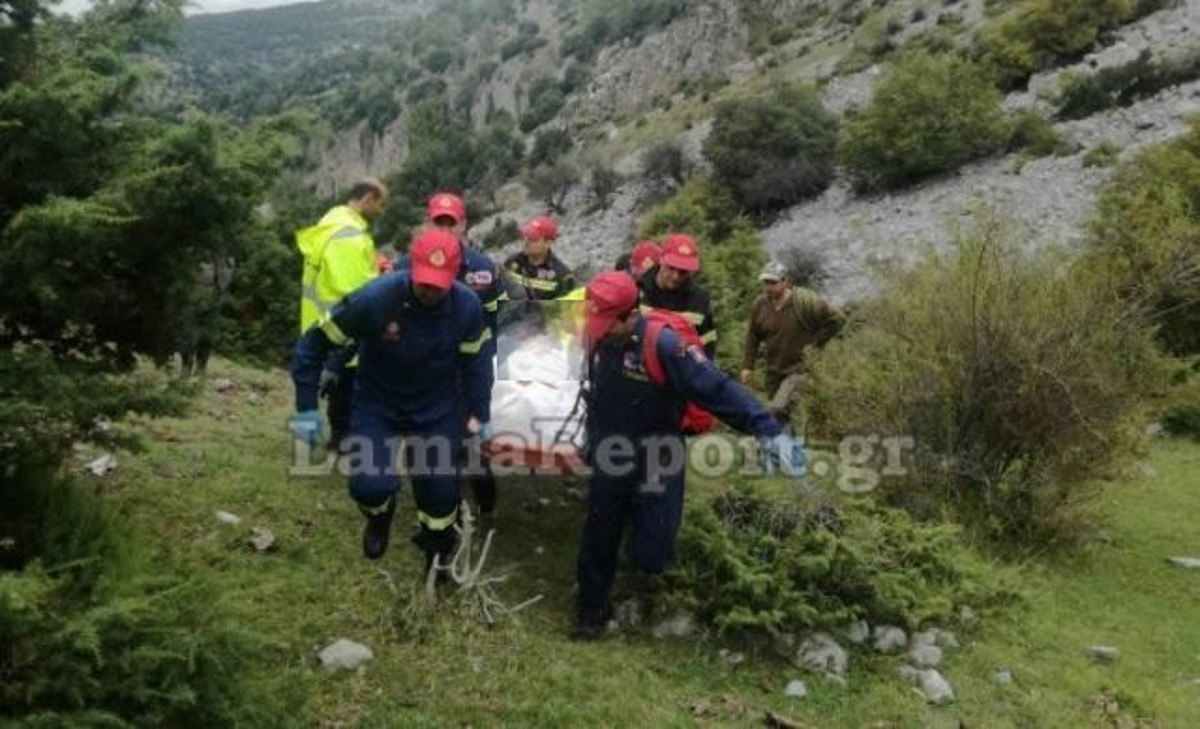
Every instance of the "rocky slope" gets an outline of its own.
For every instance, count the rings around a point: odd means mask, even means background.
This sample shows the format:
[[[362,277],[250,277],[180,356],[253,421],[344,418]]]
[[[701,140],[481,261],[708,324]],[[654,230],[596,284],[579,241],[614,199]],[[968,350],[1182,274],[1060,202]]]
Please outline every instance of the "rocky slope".
[[[969,165],[955,174],[889,195],[874,197],[856,197],[843,182],[834,185],[820,198],[790,209],[762,233],[767,249],[774,254],[793,249],[817,251],[824,258],[829,275],[825,292],[837,301],[866,297],[872,290],[872,270],[879,266],[912,263],[927,247],[945,247],[951,240],[955,226],[968,223],[986,205],[1025,230],[1033,246],[1078,244],[1093,210],[1096,189],[1111,175],[1111,167],[1087,167],[1082,163],[1086,151],[1104,142],[1120,147],[1122,160],[1141,147],[1170,139],[1184,131],[1188,117],[1200,112],[1200,80],[1163,91],[1128,108],[1112,109],[1085,119],[1057,124],[1056,128],[1079,145],[1080,151],[1074,155],[1036,159],[1018,167],[1012,157],[993,158]],[[1062,75],[1126,63],[1147,48],[1157,59],[1200,50],[1200,1],[1192,0],[1150,15],[1118,32],[1116,42],[1084,59],[1077,65],[1034,76],[1027,91],[1010,95],[1005,105],[1049,107],[1045,100],[1057,91]],[[582,190],[568,200],[572,211],[565,216],[559,254],[580,265],[607,266],[629,245],[648,189],[637,181],[623,186],[610,210],[600,213],[573,212],[584,209]],[[881,72],[875,67],[827,85],[826,104],[839,111],[869,101],[871,85]],[[701,123],[685,135],[685,146],[696,153],[707,127]],[[508,214],[517,218],[534,213],[540,206],[530,202]]]

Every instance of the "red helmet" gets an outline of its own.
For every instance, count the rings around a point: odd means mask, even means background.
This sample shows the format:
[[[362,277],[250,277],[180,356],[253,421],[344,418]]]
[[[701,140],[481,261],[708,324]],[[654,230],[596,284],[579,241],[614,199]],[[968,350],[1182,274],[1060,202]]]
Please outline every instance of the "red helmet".
[[[543,239],[552,241],[556,239],[558,234],[558,226],[552,217],[545,215],[532,218],[522,229],[522,234],[527,239]]]

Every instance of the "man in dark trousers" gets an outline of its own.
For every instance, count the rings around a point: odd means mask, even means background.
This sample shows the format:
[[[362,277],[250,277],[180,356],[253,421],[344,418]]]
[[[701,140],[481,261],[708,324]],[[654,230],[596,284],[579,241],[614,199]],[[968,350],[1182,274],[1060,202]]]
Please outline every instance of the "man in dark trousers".
[[[506,275],[518,286],[525,290],[527,300],[551,300],[565,295],[576,287],[574,272],[550,249],[558,234],[557,224],[550,216],[542,215],[532,219],[522,228],[523,250],[507,258],[502,266]]]
[[[457,538],[453,529],[459,506],[459,459],[465,430],[486,435],[490,411],[492,361],[482,354],[489,336],[478,297],[455,278],[462,260],[460,242],[450,233],[434,230],[422,232],[412,244],[409,270],[380,277],[344,299],[319,324],[309,329],[296,346],[292,371],[298,411],[290,426],[296,437],[313,443],[319,440],[322,421],[316,407],[322,362],[333,349],[357,342],[360,364],[345,459],[351,471],[349,489],[366,520],[362,541],[364,557],[378,560],[387,549],[400,481],[396,467],[400,437],[404,439],[402,453],[405,469],[412,477],[419,528],[414,540],[424,553],[427,570],[436,555],[450,556]]]
[[[460,246],[460,263],[455,277],[476,294],[482,305],[489,337],[481,353],[490,363],[495,356],[497,318],[500,306],[511,298],[496,264],[484,253],[468,245],[466,235],[468,224],[466,204],[461,196],[448,192],[439,192],[430,197],[427,204],[423,230],[440,230],[454,235]],[[467,476],[480,513],[487,514],[494,512],[497,496],[496,481],[488,461],[480,455],[482,470]],[[400,259],[397,265],[398,270],[405,270],[410,264],[407,256]],[[489,390],[494,379],[493,370],[489,367]]]
[[[620,543],[627,524],[632,524],[629,546],[632,565],[642,573],[661,573],[673,563],[676,537],[682,520],[687,443],[679,425],[686,402],[695,402],[738,430],[759,437],[770,465],[793,477],[803,477],[805,456],[800,444],[783,433],[780,424],[741,385],[718,369],[697,345],[688,346],[671,328],[660,329],[651,350],[645,349],[649,322],[638,310],[638,287],[625,272],[606,272],[587,284],[587,334],[589,350],[588,451],[592,472],[588,492],[588,513],[577,561],[578,601],[573,638],[587,640],[601,637],[612,614],[610,599]],[[655,355],[665,378],[661,385],[652,382],[645,359]]]
[[[707,291],[693,280],[701,267],[699,244],[689,235],[675,233],[665,236],[661,246],[661,255],[657,264],[644,273],[639,280],[643,307],[667,310],[677,313],[688,319],[699,335],[709,359],[715,358],[717,338],[716,325],[711,297]]]
[[[767,263],[759,277],[764,292],[751,304],[749,325],[745,341],[740,376],[743,383],[749,385],[753,378],[753,371],[761,349],[765,351],[765,389],[770,397],[769,408],[786,424],[790,423],[792,410],[802,388],[806,354],[812,348],[822,345],[837,332],[844,317],[840,311],[807,288],[791,286],[783,264],[772,261]]]

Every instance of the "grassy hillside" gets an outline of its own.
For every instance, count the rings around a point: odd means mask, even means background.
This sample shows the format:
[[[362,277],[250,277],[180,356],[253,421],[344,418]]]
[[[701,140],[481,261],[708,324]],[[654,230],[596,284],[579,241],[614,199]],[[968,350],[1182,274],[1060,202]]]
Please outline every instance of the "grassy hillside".
[[[957,704],[933,709],[895,676],[898,659],[853,656],[847,689],[789,667],[754,646],[725,645],[714,638],[661,641],[647,635],[621,635],[597,645],[567,642],[574,554],[583,517],[582,504],[561,479],[503,481],[494,565],[513,570],[503,596],[514,604],[541,593],[542,601],[489,629],[463,615],[452,601],[435,613],[413,607],[419,557],[405,539],[413,518],[407,493],[395,527],[393,549],[377,566],[358,555],[359,519],[340,477],[288,478],[284,427],[292,400],[285,373],[248,370],[219,361],[190,417],[133,423],[147,436],[148,450],[124,457],[102,489],[128,518],[138,540],[220,580],[228,608],[268,643],[267,661],[252,681],[265,692],[288,695],[295,709],[279,723],[301,725],[619,725],[758,724],[768,711],[808,726],[1132,726],[1200,726],[1200,574],[1168,565],[1166,555],[1200,554],[1195,518],[1200,509],[1194,476],[1200,469],[1200,447],[1185,441],[1161,441],[1153,447],[1143,477],[1111,487],[1096,513],[1109,538],[1068,560],[1023,569],[1017,580],[1029,598],[1026,608],[962,635],[963,650],[952,652],[941,668],[959,695]],[[366,644],[376,657],[356,674],[326,674],[313,657],[317,650],[342,636]],[[276,551],[259,555],[245,543],[252,527],[268,527],[278,538]],[[1122,658],[1112,666],[1093,664],[1084,651],[1095,644],[1117,646]],[[797,702],[783,696],[786,684],[796,677],[808,681],[810,696]],[[1001,667],[1012,669],[1015,685],[997,685],[992,676]],[[214,516],[219,509],[241,516],[241,525],[223,525]],[[721,488],[694,478],[692,495]],[[731,662],[723,648],[746,654],[745,662]]]

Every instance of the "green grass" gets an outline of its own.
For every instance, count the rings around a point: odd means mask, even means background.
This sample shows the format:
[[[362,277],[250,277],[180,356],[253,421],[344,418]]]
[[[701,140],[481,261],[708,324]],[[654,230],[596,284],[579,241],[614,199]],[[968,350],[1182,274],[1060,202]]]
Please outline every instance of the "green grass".
[[[1200,727],[1200,575],[1167,564],[1165,556],[1200,553],[1199,446],[1185,441],[1161,441],[1150,452],[1154,474],[1109,488],[1096,510],[1111,538],[1060,562],[1032,564],[1018,571],[1027,605],[962,636],[963,650],[950,653],[942,668],[958,694],[957,704],[933,709],[894,676],[898,659],[853,655],[848,688],[841,689],[782,663],[762,647],[723,644],[713,637],[682,642],[628,634],[594,645],[566,641],[582,504],[561,479],[502,480],[494,564],[514,571],[502,591],[512,604],[541,593],[545,598],[512,618],[487,628],[450,602],[434,612],[412,608],[420,559],[406,538],[414,523],[410,494],[405,492],[390,551],[378,565],[361,559],[358,543],[361,522],[340,477],[288,478],[285,428],[292,392],[285,373],[248,370],[219,361],[190,417],[133,423],[147,438],[146,452],[121,456],[121,467],[106,480],[105,493],[126,516],[137,539],[153,551],[171,554],[220,582],[227,609],[269,644],[262,670],[249,678],[260,690],[294,697],[294,711],[278,723],[298,725],[631,725],[759,725],[767,711],[813,726],[1066,726],[1108,726],[1094,697],[1114,696],[1125,719],[1142,718],[1162,727]],[[327,675],[314,659],[316,650],[342,636],[371,646],[376,658],[358,673]],[[245,542],[253,526],[269,527],[279,539],[277,551],[257,555]],[[1094,644],[1115,645],[1123,654],[1113,666],[1094,665],[1084,651]],[[784,686],[795,677],[808,681],[811,696],[799,703],[783,697]],[[991,678],[998,667],[1011,668],[1017,684],[999,687]],[[213,515],[218,509],[233,512],[244,520],[237,526],[221,525]],[[744,652],[748,659],[734,667],[720,656],[722,647]],[[236,386],[219,394],[211,384],[223,376]],[[720,487],[692,479],[693,493]]]

